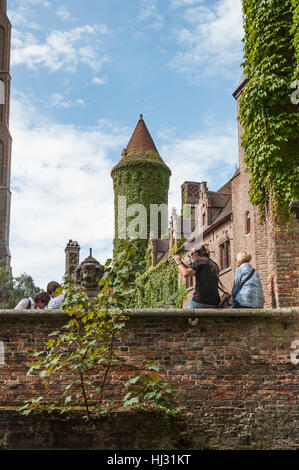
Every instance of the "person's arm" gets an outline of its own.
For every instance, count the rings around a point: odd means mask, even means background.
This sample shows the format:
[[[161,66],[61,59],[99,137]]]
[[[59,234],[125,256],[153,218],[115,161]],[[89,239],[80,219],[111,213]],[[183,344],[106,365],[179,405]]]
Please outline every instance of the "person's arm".
[[[185,278],[193,276],[196,272],[195,270],[186,266],[182,261],[180,257],[181,256],[176,255],[173,257],[173,261],[178,265],[178,268],[180,272],[183,276]]]

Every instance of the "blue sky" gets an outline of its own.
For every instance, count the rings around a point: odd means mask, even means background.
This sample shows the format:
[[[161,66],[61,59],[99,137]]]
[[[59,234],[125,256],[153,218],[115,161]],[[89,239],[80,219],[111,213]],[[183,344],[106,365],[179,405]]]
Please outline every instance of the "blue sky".
[[[141,113],[162,157],[172,171],[169,199],[169,208],[180,205],[180,185],[186,180],[207,181],[210,190],[217,190],[232,174],[238,160],[237,147],[236,103],[232,95],[241,75],[242,49],[242,17],[240,0],[62,0],[8,0],[8,15],[12,24],[11,74],[12,78],[10,127],[13,140],[12,167],[11,245],[13,274],[17,275],[24,271],[32,275],[36,283],[43,288],[49,280],[60,280],[64,272],[64,249],[68,239],[78,240],[81,246],[81,260],[87,257],[92,246],[94,256],[102,263],[111,255],[113,232],[113,194],[110,170],[120,158],[122,149],[126,146]]]

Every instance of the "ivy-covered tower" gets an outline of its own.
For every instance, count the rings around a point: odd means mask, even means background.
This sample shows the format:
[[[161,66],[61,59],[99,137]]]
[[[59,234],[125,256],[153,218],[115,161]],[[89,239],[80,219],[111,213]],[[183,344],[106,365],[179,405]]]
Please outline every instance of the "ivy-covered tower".
[[[129,239],[132,238],[129,231],[130,225],[135,224],[136,230],[142,234],[136,241],[138,248],[138,261],[141,262],[144,260],[150,234],[150,218],[151,210],[150,205],[168,204],[168,197],[169,181],[171,172],[159,154],[141,114],[140,118],[129,142],[127,148],[123,150],[121,159],[111,172],[114,188],[115,231],[114,240],[114,254],[118,253],[120,240],[125,238]],[[138,227],[138,222],[144,221],[144,216],[147,222],[145,227]]]

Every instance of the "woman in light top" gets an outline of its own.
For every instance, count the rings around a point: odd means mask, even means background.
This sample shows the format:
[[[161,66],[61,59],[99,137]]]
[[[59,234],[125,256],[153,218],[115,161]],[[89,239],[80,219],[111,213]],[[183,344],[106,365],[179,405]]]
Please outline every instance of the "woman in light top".
[[[234,286],[239,284],[246,280],[235,297],[233,303],[232,308],[263,308],[264,304],[264,295],[262,286],[259,275],[257,271],[253,269],[250,263],[252,257],[249,253],[245,252],[239,252],[237,255],[237,268],[235,274],[234,282]],[[250,274],[252,276],[249,278]]]
[[[43,309],[48,305],[50,298],[50,296],[45,292],[40,292],[32,299],[31,297],[25,298],[19,301],[20,302],[16,305],[15,309],[21,310],[34,309]]]

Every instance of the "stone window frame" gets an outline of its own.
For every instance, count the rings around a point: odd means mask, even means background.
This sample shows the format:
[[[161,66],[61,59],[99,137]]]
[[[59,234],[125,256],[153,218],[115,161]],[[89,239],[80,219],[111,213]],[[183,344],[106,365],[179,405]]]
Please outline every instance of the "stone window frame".
[[[250,211],[246,211],[245,214],[245,232],[247,236],[251,231],[251,224]]]
[[[219,265],[220,271],[226,270],[227,269],[231,267],[231,246],[230,239],[228,238],[224,240],[219,244]]]

